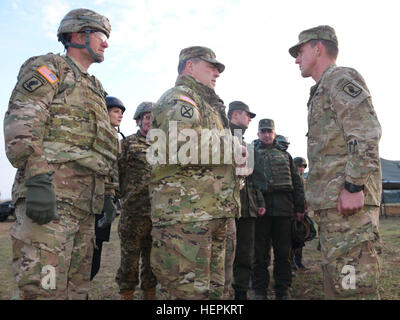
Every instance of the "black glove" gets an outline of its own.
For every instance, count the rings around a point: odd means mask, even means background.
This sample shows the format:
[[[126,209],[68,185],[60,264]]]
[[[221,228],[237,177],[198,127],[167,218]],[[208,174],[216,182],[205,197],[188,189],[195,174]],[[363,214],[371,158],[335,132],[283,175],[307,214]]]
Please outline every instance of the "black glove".
[[[105,195],[104,198],[104,205],[103,207],[104,217],[99,220],[97,224],[98,228],[102,229],[108,226],[112,223],[116,216],[116,212],[117,210],[116,206],[114,202],[113,196],[109,195]]]
[[[48,173],[40,174],[32,177],[25,180],[26,192],[26,215],[34,221],[40,225],[49,223],[52,219],[59,219],[57,212],[56,196],[52,182],[52,177],[53,171]]]

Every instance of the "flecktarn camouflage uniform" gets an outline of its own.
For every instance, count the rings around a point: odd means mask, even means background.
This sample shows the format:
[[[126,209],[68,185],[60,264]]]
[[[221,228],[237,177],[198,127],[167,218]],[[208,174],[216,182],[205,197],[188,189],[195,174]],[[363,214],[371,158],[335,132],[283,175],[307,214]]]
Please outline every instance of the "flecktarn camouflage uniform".
[[[111,126],[105,103],[105,92],[100,83],[95,77],[91,76],[73,59],[67,56],[49,54],[28,59],[21,68],[4,120],[4,131],[7,156],[12,165],[18,169],[12,191],[13,201],[15,205],[17,218],[10,231],[13,244],[13,265],[21,299],[87,299],[93,247],[95,214],[101,213],[105,194],[114,195],[115,181],[119,180],[115,174],[118,146],[118,141]],[[24,179],[54,170],[53,183],[57,199],[57,211],[60,218],[43,225],[35,223],[25,215],[25,190]],[[50,269],[55,272],[55,287],[43,285],[42,280]]]
[[[152,271],[150,264],[150,255],[152,243],[151,232],[152,226],[150,217],[151,209],[150,199],[148,186],[151,174],[151,165],[147,162],[146,155],[146,151],[150,145],[138,129],[138,132],[126,138],[122,143],[122,152],[118,161],[120,177],[120,191],[122,211],[118,227],[118,231],[121,241],[121,261],[116,278],[121,293],[128,291],[134,291],[139,282],[139,262],[141,262],[140,269],[140,281],[141,289],[144,290],[156,287],[157,281]]]
[[[152,268],[161,286],[160,294],[166,299],[221,299],[223,295],[224,282],[225,245],[227,220],[235,217],[240,199],[238,187],[236,183],[234,165],[224,163],[224,150],[221,150],[219,164],[203,164],[199,159],[198,164],[183,164],[179,163],[157,164],[153,166],[152,177],[150,187],[152,210],[151,216],[153,225],[153,246],[151,256]],[[167,134],[174,121],[179,135],[185,129],[193,129],[196,133],[200,145],[201,137],[201,129],[215,129],[219,132],[225,129],[230,136],[228,121],[225,114],[225,107],[213,90],[189,76],[179,76],[175,87],[167,91],[159,100],[153,112],[153,129],[160,129]],[[178,152],[184,150],[185,141],[178,141],[175,145],[167,143],[169,150],[177,148]],[[211,160],[211,152],[202,155]],[[202,154],[199,146],[198,155],[200,159]],[[173,155],[166,152],[166,159]],[[217,144],[221,141],[222,137],[217,137]]]
[[[323,73],[318,83],[312,88],[308,108],[308,147],[309,171],[307,179],[306,192],[307,203],[319,218],[321,248],[323,265],[325,296],[329,299],[368,299],[379,298],[378,288],[380,269],[380,262],[376,248],[379,244],[379,208],[381,196],[381,169],[378,146],[381,135],[381,128],[374,110],[369,92],[361,75],[354,69],[330,65]],[[345,181],[358,185],[364,185],[365,204],[362,210],[349,217],[339,216],[336,208],[339,194],[343,189]]]

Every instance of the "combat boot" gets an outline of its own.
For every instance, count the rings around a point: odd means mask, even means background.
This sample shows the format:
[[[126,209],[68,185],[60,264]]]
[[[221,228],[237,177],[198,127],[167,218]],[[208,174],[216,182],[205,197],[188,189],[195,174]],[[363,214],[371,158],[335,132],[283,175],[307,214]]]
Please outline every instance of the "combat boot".
[[[128,291],[125,291],[121,293],[120,292],[121,300],[134,300],[134,291],[132,290]]]
[[[143,292],[143,299],[146,300],[157,300],[156,295],[156,288],[147,288],[149,289],[144,289]]]

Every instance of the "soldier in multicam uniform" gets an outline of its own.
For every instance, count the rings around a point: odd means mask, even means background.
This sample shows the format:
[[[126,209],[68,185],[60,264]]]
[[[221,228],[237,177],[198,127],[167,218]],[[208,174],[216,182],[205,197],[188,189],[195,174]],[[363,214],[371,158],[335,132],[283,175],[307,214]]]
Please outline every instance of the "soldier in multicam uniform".
[[[152,225],[150,217],[151,209],[149,191],[148,187],[151,175],[151,165],[147,162],[146,155],[146,151],[150,145],[146,140],[147,134],[151,126],[151,113],[155,104],[151,102],[142,102],[137,108],[133,118],[139,127],[137,133],[129,136],[122,142],[122,152],[119,159],[120,187],[121,204],[122,206],[121,215],[118,227],[118,231],[121,241],[121,259],[119,268],[116,277],[116,282],[118,283],[122,300],[133,300],[135,288],[139,283],[139,262],[141,262],[140,269],[140,285],[143,292],[143,298],[146,300],[156,300],[156,289],[157,281],[152,271],[150,264],[150,255],[152,243],[151,231]]]
[[[187,154],[183,140],[168,141],[173,139],[173,126],[176,126],[177,133],[184,135],[190,128],[200,143],[202,136],[202,129],[214,129],[219,132],[224,131],[232,138],[223,103],[214,90],[217,77],[224,71],[224,65],[217,61],[213,51],[204,47],[190,47],[182,50],[179,57],[178,76],[175,87],[167,91],[159,100],[153,112],[153,129],[161,129],[167,136],[166,140],[168,153],[166,153],[167,164],[154,163],[150,188],[152,211],[151,215],[153,226],[153,246],[151,256],[151,264],[154,272],[161,285],[160,294],[162,299],[219,299],[223,298],[226,227],[229,219],[234,219],[239,205],[239,187],[236,182],[234,165],[223,163],[225,150],[221,150],[219,164],[204,163],[204,159],[210,160],[212,152],[198,152],[198,160],[194,150],[199,145],[191,144],[193,161],[185,164],[177,159],[177,155]],[[217,143],[223,139],[217,135]]]
[[[228,230],[228,234],[230,233],[236,238],[230,239],[227,243],[227,257],[225,267],[227,270],[225,272],[226,278],[226,288],[233,273],[233,282],[234,293],[233,298],[236,300],[247,300],[247,293],[252,272],[254,249],[255,225],[257,216],[262,216],[265,212],[265,206],[263,196],[260,190],[256,188],[251,180],[252,176],[245,177],[238,177],[240,185],[240,197],[241,207],[240,216],[236,216],[235,223]],[[233,136],[237,133],[242,137],[248,127],[250,122],[257,114],[250,112],[248,105],[240,101],[234,101],[229,104],[228,117],[230,122],[230,126]],[[246,145],[244,140],[242,144]],[[231,269],[233,263],[233,272]]]
[[[104,225],[110,224],[116,212],[113,200],[115,184],[118,178],[113,176],[117,159],[118,143],[109,119],[105,102],[106,94],[99,81],[86,71],[93,62],[102,62],[111,28],[107,18],[87,9],[76,9],[71,11],[62,19],[58,32],[58,37],[68,51],[65,56],[49,54],[28,59],[22,66],[18,76],[18,81],[10,99],[9,107],[4,120],[4,131],[7,156],[12,165],[18,169],[12,191],[16,215],[16,220],[10,231],[13,245],[13,267],[21,299],[87,299],[93,250],[95,215],[103,210],[107,216]]]
[[[95,237],[96,239],[93,256],[90,280],[93,280],[100,268],[102,249],[103,242],[108,242],[110,238],[111,230],[111,224],[103,227],[99,227],[99,223],[101,225],[105,218],[104,211],[100,214],[95,216]],[[114,132],[117,139],[119,139],[119,132],[123,137],[123,134],[119,131],[119,127],[126,109],[124,105],[121,100],[115,97],[108,95],[105,100],[111,125],[115,128]],[[121,148],[119,142],[119,149],[118,153],[121,154]]]
[[[308,149],[309,171],[307,178],[306,193],[307,203],[319,219],[324,291],[326,299],[372,299],[379,298],[379,288],[380,260],[376,249],[380,244],[378,229],[382,182],[378,143],[381,136],[381,128],[374,109],[369,91],[362,76],[355,69],[335,66],[338,53],[338,41],[334,29],[329,26],[319,26],[300,32],[298,43],[289,49],[289,53],[295,58],[303,77],[311,77],[316,81],[316,85],[312,87],[308,104]]]
[[[291,284],[292,276],[289,255],[292,243],[291,232],[292,221],[294,217],[302,219],[304,211],[304,192],[302,183],[291,156],[287,151],[287,141],[278,143],[277,144],[274,121],[270,119],[260,119],[258,133],[259,139],[254,142],[255,150],[255,164],[264,169],[265,181],[263,186],[257,186],[263,191],[265,203],[266,213],[258,219],[255,230],[255,259],[253,288],[255,292],[255,299],[260,300],[266,299],[270,279],[268,268],[270,261],[270,252],[272,244],[274,255],[274,266],[273,270],[275,295],[275,299],[289,299],[288,290]]]

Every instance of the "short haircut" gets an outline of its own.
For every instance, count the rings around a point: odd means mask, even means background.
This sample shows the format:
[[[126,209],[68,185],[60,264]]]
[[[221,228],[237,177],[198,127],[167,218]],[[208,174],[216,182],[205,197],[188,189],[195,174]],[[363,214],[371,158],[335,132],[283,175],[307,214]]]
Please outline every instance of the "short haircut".
[[[240,115],[241,115],[244,110],[241,110],[236,109],[232,110],[229,110],[227,116],[230,121],[232,118],[233,112],[237,111]]]
[[[312,48],[316,46],[318,42],[321,42],[326,49],[326,51],[329,57],[332,58],[336,59],[338,55],[339,51],[338,47],[334,42],[327,40],[311,40],[309,42]]]
[[[193,61],[191,62],[196,63],[200,61],[202,59],[198,58],[190,58],[179,62],[178,67],[178,73],[180,76],[183,72],[185,68],[186,64],[189,61]]]

